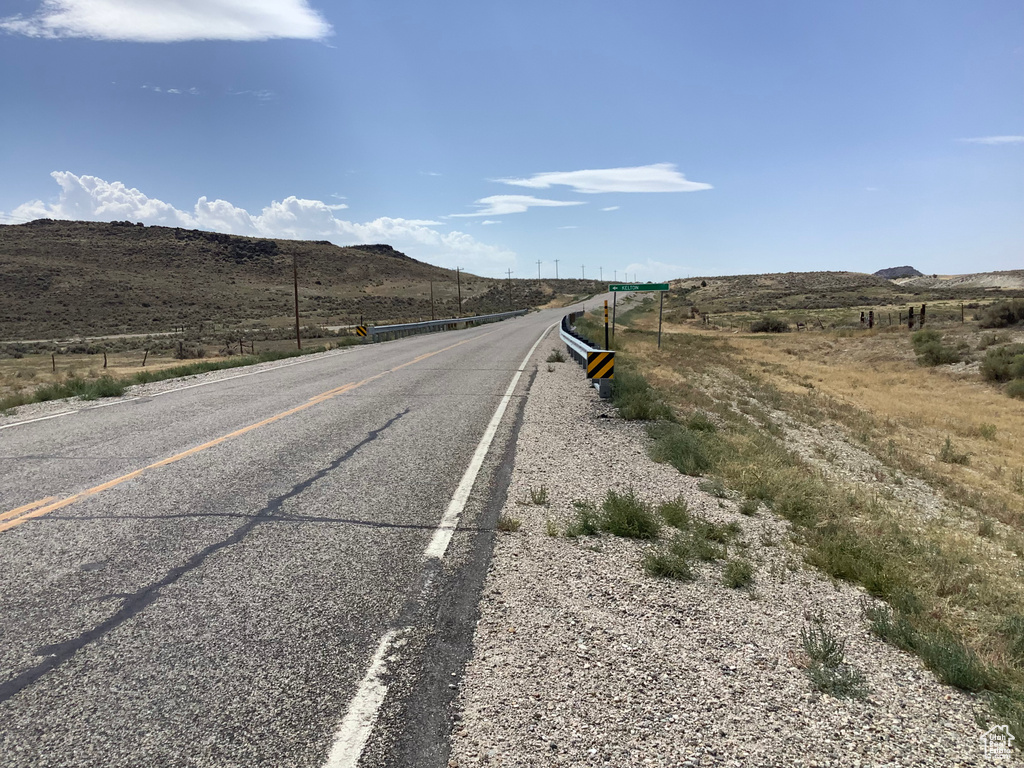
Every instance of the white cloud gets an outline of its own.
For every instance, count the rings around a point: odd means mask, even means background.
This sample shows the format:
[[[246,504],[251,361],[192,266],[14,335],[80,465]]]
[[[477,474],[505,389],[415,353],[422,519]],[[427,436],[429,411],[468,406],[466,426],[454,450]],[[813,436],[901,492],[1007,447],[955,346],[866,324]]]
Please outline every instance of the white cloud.
[[[287,38],[320,40],[332,34],[332,27],[304,0],[129,0],[43,0],[35,15],[18,15],[0,19],[0,30],[32,37],[53,38],[87,38],[97,40],[142,42],[178,42],[192,40],[223,40],[248,41]]]
[[[566,226],[562,226],[558,227],[558,229],[567,230],[572,229],[576,229],[579,227],[576,225],[564,225]]]
[[[501,221],[495,220],[488,220],[490,219],[480,222],[482,226],[494,225],[501,224]]]
[[[544,172],[523,179],[509,178],[496,180],[502,183],[532,188],[543,189],[558,185],[570,186],[578,193],[635,192],[686,192],[712,189],[710,184],[689,181],[670,162],[644,166],[563,172]]]
[[[508,268],[516,268],[515,252],[480,242],[462,231],[440,232],[434,228],[446,225],[440,221],[383,217],[367,222],[353,222],[338,218],[333,214],[346,206],[290,196],[270,204],[256,215],[225,200],[200,197],[191,211],[181,210],[117,181],[109,182],[98,177],[53,171],[52,176],[61,187],[57,202],[31,201],[17,207],[9,214],[0,213],[0,221],[24,222],[40,218],[99,221],[128,220],[154,225],[201,229],[244,235],[285,239],[325,239],[340,245],[368,243],[387,243],[415,258],[448,267],[460,266],[478,275],[499,276]]]
[[[195,87],[191,87],[186,89],[176,88],[172,88],[162,89],[162,87],[145,84],[140,87],[145,90],[149,90],[158,93],[165,93],[175,95],[181,95],[185,94],[192,95],[199,95],[200,93],[199,89]]]
[[[610,206],[602,208],[601,210],[606,212],[615,211],[620,209],[620,206],[615,205],[617,206]]]
[[[581,205],[585,203],[577,201],[559,201],[539,198],[523,195],[494,195],[477,200],[474,204],[481,208],[476,213],[451,214],[452,217],[467,217],[494,216],[525,212],[532,207],[557,207]]]
[[[690,271],[689,267],[672,263],[661,262],[649,258],[642,262],[629,263],[626,268],[627,280],[641,282],[663,282],[682,277]]]
[[[271,91],[263,89],[258,89],[256,90],[250,90],[230,91],[228,95],[235,96],[248,96],[256,99],[259,101],[270,101],[276,99],[276,94]]]
[[[1000,136],[992,136],[969,138],[960,139],[961,142],[989,145],[994,145],[1015,144],[1024,143],[1024,136],[1018,135],[1002,135]]]

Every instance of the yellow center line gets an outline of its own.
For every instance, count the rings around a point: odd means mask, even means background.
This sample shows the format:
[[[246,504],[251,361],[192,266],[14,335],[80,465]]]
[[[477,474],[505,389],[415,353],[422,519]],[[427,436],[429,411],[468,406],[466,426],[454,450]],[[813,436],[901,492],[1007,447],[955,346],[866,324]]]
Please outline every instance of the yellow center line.
[[[253,424],[247,426],[106,482],[57,501],[51,496],[0,514],[0,529],[0,533],[30,520],[40,517],[112,488],[140,476],[147,471],[166,466],[262,427],[356,389],[394,372],[487,335],[491,332],[470,338],[432,352],[426,353],[393,368],[356,382],[349,383],[332,389],[310,398],[307,402]]]
[[[11,510],[0,515],[0,521],[14,518],[48,503],[55,500],[58,497],[53,496],[35,501]]]

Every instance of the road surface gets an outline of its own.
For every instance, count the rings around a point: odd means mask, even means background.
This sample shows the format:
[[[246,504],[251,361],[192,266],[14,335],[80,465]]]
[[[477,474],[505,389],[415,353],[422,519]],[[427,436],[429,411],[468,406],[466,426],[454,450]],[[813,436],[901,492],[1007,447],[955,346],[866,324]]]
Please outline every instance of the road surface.
[[[464,660],[511,456],[516,418],[535,369],[524,360],[540,336],[568,310],[551,310],[491,325],[332,352],[266,371],[0,429],[0,739],[0,766],[331,766],[444,765],[452,696]]]

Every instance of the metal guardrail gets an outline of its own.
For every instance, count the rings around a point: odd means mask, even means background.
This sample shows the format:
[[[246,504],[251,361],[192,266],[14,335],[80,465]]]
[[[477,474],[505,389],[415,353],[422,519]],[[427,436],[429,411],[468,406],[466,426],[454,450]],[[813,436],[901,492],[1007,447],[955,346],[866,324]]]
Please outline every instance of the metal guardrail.
[[[583,312],[575,312],[564,316],[560,326],[560,337],[567,347],[571,357],[584,368],[585,373],[588,369],[588,362],[595,356],[604,352],[614,356],[614,352],[590,346],[589,340],[575,332],[573,325],[575,319]],[[612,378],[596,378],[590,379],[602,398],[607,398],[611,396]]]
[[[439,331],[452,330],[463,327],[498,321],[527,314],[528,309],[478,316],[427,321],[422,322],[369,327],[369,334],[372,341],[400,338],[406,336]]]

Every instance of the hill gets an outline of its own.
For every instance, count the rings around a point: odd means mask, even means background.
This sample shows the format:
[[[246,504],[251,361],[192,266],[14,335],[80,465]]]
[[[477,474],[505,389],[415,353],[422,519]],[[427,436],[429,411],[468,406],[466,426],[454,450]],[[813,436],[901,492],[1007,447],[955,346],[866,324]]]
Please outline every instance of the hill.
[[[298,264],[300,309],[304,323],[351,324],[363,317],[370,322],[423,320],[431,318],[431,282],[437,317],[455,315],[458,307],[456,272],[415,260],[385,244],[340,247],[325,241],[300,241],[251,238],[204,231],[132,224],[39,220],[25,224],[0,226],[0,284],[4,289],[0,309],[0,340],[165,331],[204,323],[230,327],[258,323],[283,326],[293,322],[292,259]],[[560,296],[595,292],[600,285],[592,280],[512,280],[512,302],[517,308],[542,305]],[[509,309],[509,282],[462,273],[463,312],[469,315]]]
[[[966,301],[1016,296],[1024,289],[1024,270],[949,277],[918,277],[890,280],[880,276],[854,272],[808,272],[692,278],[673,282],[673,292],[677,298],[672,303],[679,306],[696,307],[702,312],[754,312],[789,309],[817,309],[862,306],[893,306],[901,304],[945,300]]]
[[[888,279],[923,276],[923,273],[910,266],[898,266],[879,270],[873,273],[876,276]]]

